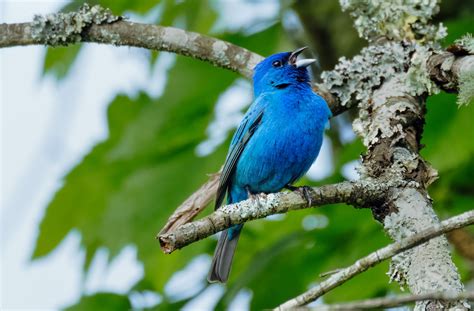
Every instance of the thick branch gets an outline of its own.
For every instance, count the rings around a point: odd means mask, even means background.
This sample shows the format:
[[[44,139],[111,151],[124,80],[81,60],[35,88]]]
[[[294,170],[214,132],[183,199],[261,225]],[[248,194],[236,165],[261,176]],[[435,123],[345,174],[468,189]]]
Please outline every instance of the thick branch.
[[[455,293],[442,292],[438,293],[430,293],[418,295],[404,295],[371,299],[337,304],[317,306],[313,308],[308,308],[308,310],[321,311],[343,311],[371,309],[381,309],[399,307],[410,303],[428,300],[435,300],[452,301],[467,300],[474,301],[474,292],[467,292]]]
[[[213,65],[234,71],[247,78],[251,78],[254,66],[263,59],[263,57],[246,49],[228,42],[193,32],[186,31],[178,28],[136,23],[120,20],[104,24],[91,24],[89,28],[84,28],[79,35],[75,33],[69,36],[64,33],[35,35],[35,23],[5,24],[0,24],[0,48],[17,46],[42,44],[51,46],[75,44],[81,42],[98,43],[137,47],[153,50],[171,52],[210,62]],[[340,106],[337,99],[322,84],[313,86],[328,103],[334,116],[343,112],[347,109]],[[50,36],[63,37],[65,41],[59,41],[52,44]]]
[[[304,293],[280,305],[276,310],[283,310],[305,305],[315,300],[331,290],[339,286],[348,280],[374,266],[385,260],[390,258],[397,254],[412,248],[450,231],[474,224],[474,211],[469,211],[446,220],[437,225],[432,226],[418,233],[391,244],[368,255],[360,259],[350,266],[339,271],[315,287]]]
[[[401,241],[407,236],[417,233],[429,227],[438,225],[439,221],[426,190],[429,184],[437,178],[437,173],[419,154],[421,137],[423,129],[425,106],[424,96],[417,96],[413,94],[424,94],[431,83],[426,84],[427,79],[418,72],[423,68],[412,65],[408,72],[396,73],[386,80],[381,87],[373,91],[370,107],[364,106],[354,124],[359,126],[358,131],[367,147],[368,153],[363,159],[362,176],[383,180],[402,180],[414,187],[399,187],[392,189],[385,204],[372,211],[377,219],[382,222],[385,230],[394,241]],[[463,292],[463,286],[458,272],[451,259],[447,239],[443,236],[434,239],[415,249],[411,249],[396,256],[392,260],[389,273],[391,280],[397,281],[402,286],[406,285],[412,294],[421,294],[437,292]],[[461,310],[465,307],[462,302],[423,301],[417,303],[416,310],[435,309],[443,309],[456,308]],[[428,50],[418,48],[409,62],[415,65]]]
[[[274,194],[261,195],[256,199],[249,199],[238,203],[225,206],[206,217],[190,223],[185,224],[170,232],[158,236],[162,250],[166,253],[170,253],[189,244],[207,237],[230,227],[234,225],[261,218],[274,214],[286,213],[291,210],[297,210],[309,207],[305,199],[297,192],[283,192]],[[310,193],[312,207],[328,204],[339,203],[344,203],[362,206],[370,206],[379,202],[383,201],[388,189],[387,186],[375,182],[363,181],[359,182],[344,182],[336,184],[312,188]]]

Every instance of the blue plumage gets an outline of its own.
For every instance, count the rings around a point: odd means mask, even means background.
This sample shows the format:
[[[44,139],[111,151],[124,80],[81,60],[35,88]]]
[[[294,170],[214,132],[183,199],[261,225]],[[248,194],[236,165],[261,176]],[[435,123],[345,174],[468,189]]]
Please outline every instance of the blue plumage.
[[[278,192],[286,186],[294,183],[305,174],[318,155],[322,143],[323,133],[331,113],[325,101],[311,89],[309,76],[306,67],[315,60],[296,60],[302,49],[291,52],[274,54],[257,65],[254,70],[254,92],[255,100],[247,112],[233,137],[220,180],[216,201],[216,210],[220,206],[227,193],[227,203],[234,203],[247,199],[249,194]],[[233,257],[242,225],[237,225],[223,232],[218,243],[208,278],[210,282],[225,282],[228,277]]]

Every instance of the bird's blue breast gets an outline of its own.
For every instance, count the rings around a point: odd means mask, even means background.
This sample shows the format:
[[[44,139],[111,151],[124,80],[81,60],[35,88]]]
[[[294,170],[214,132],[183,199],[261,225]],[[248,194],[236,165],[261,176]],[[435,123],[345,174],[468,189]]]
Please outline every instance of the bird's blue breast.
[[[330,113],[325,101],[308,88],[291,88],[281,90],[265,95],[265,109],[261,124],[256,131],[240,157],[233,177],[232,188],[243,189],[247,188],[253,193],[268,192],[277,192],[287,185],[292,183],[305,174],[317,156],[321,147],[323,135]]]

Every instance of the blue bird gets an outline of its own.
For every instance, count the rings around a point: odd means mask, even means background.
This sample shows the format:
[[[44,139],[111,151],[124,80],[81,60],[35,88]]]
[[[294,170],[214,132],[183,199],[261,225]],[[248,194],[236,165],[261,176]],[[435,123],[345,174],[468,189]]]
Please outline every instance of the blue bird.
[[[309,74],[306,67],[316,60],[306,59],[298,60],[298,55],[306,48],[301,48],[294,51],[275,54],[265,59],[254,68],[253,82],[255,99],[240,124],[233,137],[220,179],[216,200],[215,209],[220,207],[227,193],[227,204],[235,203],[246,199],[253,194],[278,192],[284,188],[295,189],[291,185],[305,174],[318,155],[322,143],[323,133],[331,116],[331,112],[323,99],[312,91]],[[241,230],[243,225],[236,225],[222,232],[217,245],[208,278],[208,282],[227,282],[234,254]]]

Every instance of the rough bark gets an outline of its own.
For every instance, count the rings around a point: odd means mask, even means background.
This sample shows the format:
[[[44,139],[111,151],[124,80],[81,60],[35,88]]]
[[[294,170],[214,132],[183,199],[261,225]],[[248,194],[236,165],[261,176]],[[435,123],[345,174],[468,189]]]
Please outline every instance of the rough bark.
[[[427,243],[398,255],[392,259],[391,268],[389,272],[390,278],[408,286],[411,293],[418,295],[433,292],[446,292],[459,293],[464,290],[456,268],[451,260],[448,243],[446,237],[442,236],[431,240]],[[405,188],[393,193],[393,204],[398,211],[387,216],[384,221],[384,226],[392,239],[399,241],[408,235],[415,234],[426,228],[439,224],[439,220],[433,210],[429,198],[420,190],[412,188]],[[468,305],[454,301],[426,300],[417,303],[417,308],[433,310],[468,307]]]
[[[437,1],[427,1],[422,4],[407,2],[400,6],[376,6],[369,2],[345,0],[340,3],[356,20],[355,25],[360,35],[370,42],[369,47],[363,50],[360,56],[336,66],[336,70],[326,75],[326,83],[340,85],[340,91],[348,98],[355,93],[358,100],[359,116],[353,123],[354,130],[362,138],[367,150],[360,172],[363,178],[374,178],[383,183],[398,180],[402,186],[393,187],[387,197],[387,201],[373,209],[374,217],[382,222],[386,231],[394,241],[400,241],[406,236],[420,232],[428,226],[437,226],[439,222],[427,193],[427,188],[437,177],[437,173],[419,154],[421,137],[423,130],[426,97],[437,90],[430,77],[440,76],[452,82],[454,74],[461,67],[453,66],[455,60],[452,56],[449,61],[430,62],[436,42],[445,34],[444,26],[429,24],[430,17],[438,11]],[[409,250],[393,258],[390,271],[391,280],[397,280],[402,286],[406,284],[414,295],[446,291],[458,294],[464,290],[456,268],[451,259],[446,237],[439,237],[414,249]],[[463,301],[451,301],[425,300],[416,303],[416,310],[465,309],[469,306]],[[435,63],[443,64],[434,67],[450,73],[436,76],[427,67]],[[362,79],[347,83],[341,82],[339,78],[355,76]],[[457,63],[469,61],[460,58]],[[423,45],[416,40],[423,40]]]

